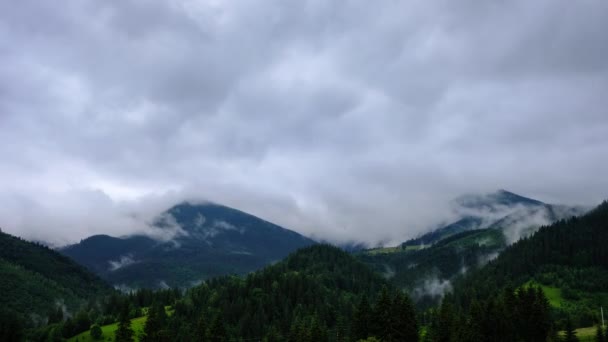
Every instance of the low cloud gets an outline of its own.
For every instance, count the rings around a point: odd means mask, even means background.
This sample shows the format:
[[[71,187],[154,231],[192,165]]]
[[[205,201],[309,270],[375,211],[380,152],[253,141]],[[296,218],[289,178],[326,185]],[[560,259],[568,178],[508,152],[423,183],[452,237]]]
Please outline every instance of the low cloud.
[[[450,281],[446,279],[440,279],[436,276],[432,276],[423,280],[421,284],[417,286],[413,289],[412,293],[415,298],[421,298],[425,296],[429,296],[435,298],[441,298],[447,293],[452,291],[452,285]]]
[[[130,253],[129,255],[121,256],[118,260],[112,261],[112,260],[108,262],[110,266],[109,265],[109,270],[111,271],[115,271],[121,268],[134,264],[135,262],[132,255]]]
[[[167,208],[186,199],[208,200],[237,208],[312,237],[334,242],[363,241],[370,245],[400,243],[454,217],[448,201],[459,195],[505,188],[551,203],[595,205],[608,196],[608,159],[604,157],[608,148],[608,42],[608,1],[571,2],[550,0],[479,1],[398,1],[377,3],[325,1],[117,1],[65,0],[60,7],[44,1],[0,1],[0,198],[0,227],[11,234],[62,245],[100,232],[116,236],[150,231],[150,223]]]

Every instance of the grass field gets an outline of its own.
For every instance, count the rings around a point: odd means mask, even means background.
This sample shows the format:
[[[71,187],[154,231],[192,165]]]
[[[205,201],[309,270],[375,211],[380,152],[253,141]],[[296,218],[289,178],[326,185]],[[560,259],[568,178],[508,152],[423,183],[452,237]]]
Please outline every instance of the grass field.
[[[595,341],[595,336],[597,327],[593,326],[593,327],[580,328],[575,330],[576,334],[580,341],[581,342]],[[565,335],[563,331],[562,330],[559,334],[560,337]]]
[[[115,323],[107,325],[101,327],[102,331],[102,338],[98,340],[94,340],[90,335],[90,330],[86,331],[68,339],[68,342],[91,342],[110,341],[114,341],[115,335],[118,328],[118,323]],[[131,320],[132,328],[134,332],[134,337],[136,342],[140,340],[140,336],[142,335],[145,324],[147,320],[147,316],[142,316]],[[170,306],[166,306],[165,309],[169,317],[173,314],[173,310]],[[144,314],[147,314],[147,308],[143,308]]]
[[[365,251],[365,253],[369,255],[386,254],[397,253],[407,251],[415,251],[420,249],[420,246],[406,246],[404,250],[401,246],[397,246],[395,247],[386,247],[376,248]]]
[[[541,287],[551,306],[557,308],[562,307],[565,300],[562,295],[562,292],[560,288],[547,286],[534,282],[530,281],[523,286],[528,286],[532,285]]]
[[[101,327],[103,335],[101,340],[94,340],[90,335],[90,331],[87,331],[68,339],[69,342],[86,342],[109,341],[114,341],[115,333],[118,328],[118,323],[112,323],[114,324],[106,325]],[[143,333],[143,329],[147,318],[146,316],[142,316],[131,320],[132,327],[134,331],[135,341],[139,341],[139,336]]]

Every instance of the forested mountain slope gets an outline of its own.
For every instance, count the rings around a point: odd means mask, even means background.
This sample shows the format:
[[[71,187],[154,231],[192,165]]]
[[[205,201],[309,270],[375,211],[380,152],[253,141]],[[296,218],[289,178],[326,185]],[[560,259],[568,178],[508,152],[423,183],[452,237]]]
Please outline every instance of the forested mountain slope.
[[[461,306],[466,307],[476,300],[487,298],[497,291],[508,286],[514,288],[531,283],[542,284],[546,289],[553,290],[554,299],[552,303],[559,321],[563,324],[567,317],[572,317],[576,326],[588,326],[599,320],[599,306],[608,306],[608,201],[582,216],[560,221],[548,226],[541,227],[532,237],[525,238],[509,247],[493,261],[483,268],[460,280],[455,287],[455,299]]]
[[[418,336],[413,308],[408,299],[401,296],[393,296],[390,287],[382,278],[350,255],[337,248],[326,245],[317,245],[302,249],[288,256],[285,260],[242,278],[228,277],[217,279],[190,290],[186,298],[175,306],[173,335],[190,341],[201,324],[217,325],[220,319],[222,323],[222,329],[227,336],[248,339],[267,339],[271,341],[291,340],[296,341],[349,341],[351,334],[383,334],[383,325],[387,325],[385,331],[391,334],[388,327],[392,320],[386,320],[374,330],[367,321],[364,325],[372,331],[362,331],[354,325],[356,306],[363,300],[366,304],[368,297],[372,306],[381,291],[384,304],[380,305],[381,317],[386,317],[393,309],[400,309],[403,315],[410,315],[400,324],[410,324],[409,329],[402,328],[398,330]],[[216,328],[210,328],[212,336],[217,335]],[[371,318],[373,314],[370,310],[364,314]],[[393,306],[394,301],[398,302],[399,306]]]
[[[110,292],[111,288],[98,277],[68,258],[42,245],[26,241],[0,231],[0,310],[11,312],[29,321],[33,320],[37,323],[45,323],[48,313],[62,307],[68,311],[75,311],[82,304],[91,298]]]
[[[158,230],[172,230],[176,235],[168,240],[158,240],[140,235],[117,238],[103,235],[89,237],[77,244],[63,248],[61,252],[89,268],[111,283],[118,286],[157,288],[169,286],[190,287],[206,279],[229,274],[245,274],[280,260],[299,248],[311,245],[316,242],[297,233],[235,209],[211,203],[199,204],[182,203],[173,207],[161,215],[155,224]]]
[[[385,275],[393,284],[412,293],[414,299],[422,308],[437,304],[439,299],[452,288],[452,283],[455,278],[484,265],[495,257],[510,244],[522,237],[530,236],[542,225],[584,212],[584,208],[552,205],[503,190],[492,193],[461,196],[454,201],[455,209],[462,216],[454,222],[404,243],[400,247],[373,249],[357,253],[358,258]]]

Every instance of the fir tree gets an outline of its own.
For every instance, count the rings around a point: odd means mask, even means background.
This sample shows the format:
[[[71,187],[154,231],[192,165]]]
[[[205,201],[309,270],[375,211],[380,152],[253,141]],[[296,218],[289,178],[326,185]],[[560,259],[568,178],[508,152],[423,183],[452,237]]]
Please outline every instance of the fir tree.
[[[392,337],[393,333],[391,325],[391,315],[392,301],[386,285],[382,290],[379,298],[374,308],[373,312],[372,329],[373,327],[372,335],[377,337],[383,341],[392,341]]]
[[[119,320],[118,328],[116,332],[115,339],[116,342],[132,342],[134,333],[131,326],[131,322],[128,315],[128,307],[125,308],[121,314]]]
[[[209,328],[208,335],[209,341],[214,342],[224,342],[228,340],[228,336],[224,325],[222,316],[218,313],[214,318]]]
[[[353,339],[356,341],[365,339],[371,335],[370,327],[372,319],[372,310],[366,296],[363,296],[359,302],[355,310],[353,320],[353,328],[352,326]]]
[[[159,302],[155,302],[149,309],[147,318],[146,323],[144,327],[144,334],[141,342],[161,342],[164,338],[165,332],[163,331],[166,325],[167,316],[163,305]]]
[[[405,295],[398,293],[393,300],[391,316],[393,333],[395,341],[411,341],[415,342],[418,341],[419,335],[415,309],[410,299]]]

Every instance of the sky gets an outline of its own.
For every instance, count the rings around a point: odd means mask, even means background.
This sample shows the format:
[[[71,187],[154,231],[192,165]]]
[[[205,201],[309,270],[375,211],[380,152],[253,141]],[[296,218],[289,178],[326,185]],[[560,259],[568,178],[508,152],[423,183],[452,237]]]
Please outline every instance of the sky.
[[[145,231],[153,217],[179,201],[213,201],[238,208],[309,236],[336,241],[364,241],[369,243],[404,241],[451,217],[450,202],[457,195],[505,189],[551,203],[594,205],[608,197],[608,2],[604,0],[549,0],[479,1],[475,0],[341,1],[321,0],[207,1],[67,0],[61,2],[22,0],[0,2],[0,226],[6,232],[59,245],[76,241],[93,234],[125,235]]]

